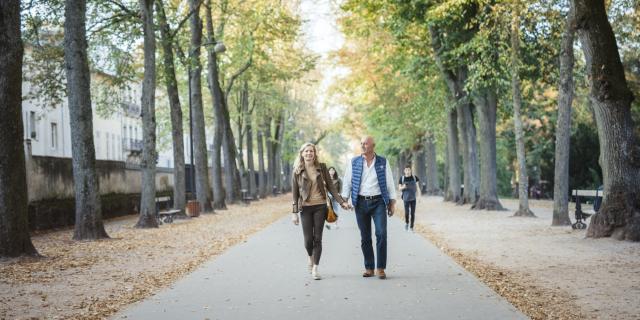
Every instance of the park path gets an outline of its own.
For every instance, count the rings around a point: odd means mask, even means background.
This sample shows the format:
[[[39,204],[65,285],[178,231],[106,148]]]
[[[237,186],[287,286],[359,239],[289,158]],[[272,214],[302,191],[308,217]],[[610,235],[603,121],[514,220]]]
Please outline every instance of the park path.
[[[324,231],[323,252],[320,268],[323,280],[312,281],[307,269],[300,226],[293,226],[288,218],[281,219],[213,260],[204,264],[194,272],[157,294],[120,312],[112,319],[280,319],[485,319],[528,319],[524,315],[465,270],[421,236],[404,230],[404,224],[398,219],[388,219],[388,254],[387,279],[361,278],[363,269],[358,230],[353,213],[342,213],[340,219],[340,228]]]

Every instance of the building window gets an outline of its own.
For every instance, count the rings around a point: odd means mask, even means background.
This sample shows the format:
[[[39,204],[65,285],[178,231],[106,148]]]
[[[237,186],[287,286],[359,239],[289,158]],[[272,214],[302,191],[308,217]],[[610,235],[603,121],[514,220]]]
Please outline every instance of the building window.
[[[58,136],[57,123],[52,122],[51,125],[51,148],[53,149],[57,149],[58,141]]]
[[[118,146],[116,150],[117,150],[118,160],[122,160],[122,140],[120,135],[119,135],[116,137],[117,145]]]
[[[36,123],[37,120],[35,111],[31,111],[30,114],[29,120],[30,134],[30,138],[36,140],[37,140]]]
[[[101,157],[100,154],[100,145],[101,143],[100,136],[101,138],[100,131],[97,131],[96,134],[95,144],[96,154],[96,158]]]
[[[110,155],[110,150],[109,137],[109,133],[107,132],[105,136],[106,144],[106,158],[109,159]]]

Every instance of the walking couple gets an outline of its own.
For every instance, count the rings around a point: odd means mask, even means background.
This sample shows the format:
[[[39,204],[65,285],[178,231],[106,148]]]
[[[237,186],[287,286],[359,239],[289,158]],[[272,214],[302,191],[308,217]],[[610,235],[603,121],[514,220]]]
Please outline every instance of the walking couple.
[[[367,136],[361,140],[362,155],[353,158],[346,167],[341,194],[332,182],[325,164],[318,161],[316,146],[308,142],[301,147],[294,165],[294,173],[292,179],[293,207],[292,221],[295,225],[302,221],[305,248],[309,257],[309,266],[313,279],[317,280],[321,279],[318,269],[322,248],[322,238],[324,222],[327,214],[327,190],[343,209],[355,209],[356,219],[360,231],[365,270],[362,277],[371,277],[376,275],[381,279],[386,279],[387,235],[387,217],[394,214],[396,194],[391,169],[385,158],[374,153],[375,143],[373,137]],[[376,254],[374,258],[371,223],[372,219],[375,226],[376,244]],[[346,201],[350,196],[351,204]]]

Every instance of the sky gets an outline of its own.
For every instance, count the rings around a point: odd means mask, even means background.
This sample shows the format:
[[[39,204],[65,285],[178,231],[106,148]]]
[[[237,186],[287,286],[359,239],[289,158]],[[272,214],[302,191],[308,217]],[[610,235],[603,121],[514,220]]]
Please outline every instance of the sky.
[[[300,11],[301,16],[304,21],[303,27],[304,37],[308,48],[320,56],[319,67],[322,73],[322,78],[318,97],[316,97],[315,106],[319,111],[323,110],[327,111],[328,117],[332,120],[338,119],[344,110],[343,106],[337,105],[330,101],[327,91],[336,78],[347,73],[349,71],[343,67],[337,66],[335,62],[331,61],[329,56],[331,52],[340,49],[344,43],[344,37],[337,25],[337,12],[340,0],[301,0]]]
[[[338,29],[337,25],[335,12],[340,0],[302,0],[300,8],[302,18],[305,22],[303,28],[306,38],[308,46],[312,51],[325,57],[331,51],[339,49],[344,42],[344,38],[342,34]]]

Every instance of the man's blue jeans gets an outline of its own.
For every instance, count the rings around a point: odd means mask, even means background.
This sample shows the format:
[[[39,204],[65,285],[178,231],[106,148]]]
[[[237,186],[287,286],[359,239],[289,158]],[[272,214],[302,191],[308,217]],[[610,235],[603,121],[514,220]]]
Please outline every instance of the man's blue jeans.
[[[369,200],[359,199],[355,209],[357,222],[361,236],[361,247],[364,257],[364,264],[366,269],[374,269],[374,254],[372,245],[371,220],[373,220],[375,226],[376,244],[377,268],[382,269],[386,269],[387,251],[387,221],[386,208],[383,198]]]

